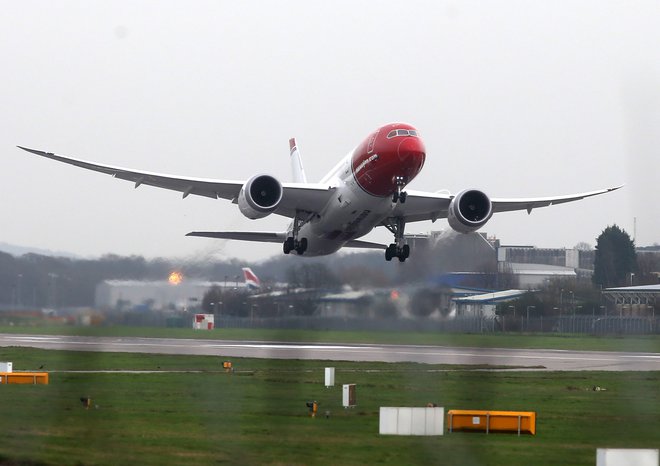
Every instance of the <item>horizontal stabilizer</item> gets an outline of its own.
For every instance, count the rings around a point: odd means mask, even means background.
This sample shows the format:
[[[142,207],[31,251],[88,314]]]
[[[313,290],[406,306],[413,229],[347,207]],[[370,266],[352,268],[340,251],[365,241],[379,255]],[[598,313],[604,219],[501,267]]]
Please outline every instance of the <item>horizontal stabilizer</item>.
[[[236,231],[211,232],[195,231],[187,234],[186,236],[207,237],[207,238],[226,239],[259,242],[284,243],[287,235],[286,232],[270,232]]]
[[[383,244],[365,241],[359,240],[352,240],[347,242],[344,246],[345,247],[359,248],[374,249],[385,250],[387,247],[387,245]]]

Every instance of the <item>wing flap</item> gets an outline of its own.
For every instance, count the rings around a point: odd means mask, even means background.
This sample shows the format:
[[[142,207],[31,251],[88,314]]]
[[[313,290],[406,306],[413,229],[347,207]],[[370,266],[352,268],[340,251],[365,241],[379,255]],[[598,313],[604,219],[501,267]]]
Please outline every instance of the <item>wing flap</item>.
[[[408,190],[405,203],[398,203],[393,212],[393,217],[402,216],[406,222],[412,222],[430,220],[434,221],[441,218],[446,218],[449,205],[453,196],[446,193],[434,193]]]
[[[335,188],[324,184],[302,183],[283,183],[283,197],[275,213],[291,218],[295,217],[296,211],[320,213],[330,200],[334,192]]]

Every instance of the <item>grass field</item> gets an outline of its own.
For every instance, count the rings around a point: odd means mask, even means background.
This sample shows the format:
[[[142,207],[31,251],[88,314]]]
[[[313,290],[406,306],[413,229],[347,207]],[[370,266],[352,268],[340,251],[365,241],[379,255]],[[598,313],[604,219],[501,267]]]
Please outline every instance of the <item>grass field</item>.
[[[355,343],[384,344],[400,344],[458,346],[490,348],[498,347],[507,348],[531,348],[581,350],[654,352],[660,353],[660,335],[616,337],[604,337],[583,335],[499,333],[495,334],[461,334],[430,332],[402,332],[330,331],[263,329],[217,329],[210,332],[179,328],[134,327],[115,326],[103,327],[81,327],[58,325],[54,326],[0,326],[0,333],[25,333],[58,335],[187,338],[275,341]]]
[[[232,359],[236,372],[227,375],[220,367],[224,358],[54,351],[20,348],[0,348],[0,360],[13,361],[15,370],[35,369],[42,365],[52,373],[49,386],[1,385],[0,463],[15,464],[355,464],[542,465],[595,464],[596,447],[658,448],[660,444],[660,373],[620,373],[602,372],[572,373],[476,371],[435,365]],[[436,438],[378,436],[379,406],[424,406],[430,401],[449,409],[533,410],[537,412],[537,436],[455,433]],[[341,406],[341,383],[357,383],[357,407],[345,411]],[[337,387],[323,387],[324,366],[336,366]],[[60,372],[89,370],[146,370],[150,373],[102,373]],[[309,418],[305,401],[319,401],[319,417]],[[79,398],[91,396],[93,408],[85,410]],[[593,386],[604,387],[605,391],[592,391]]]

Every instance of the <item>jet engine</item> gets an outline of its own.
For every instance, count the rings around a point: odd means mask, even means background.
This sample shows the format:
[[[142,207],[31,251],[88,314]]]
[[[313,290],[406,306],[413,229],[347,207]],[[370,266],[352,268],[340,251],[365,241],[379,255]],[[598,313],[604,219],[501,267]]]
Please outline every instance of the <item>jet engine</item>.
[[[276,209],[282,198],[283,190],[281,183],[275,178],[269,175],[262,174],[254,176],[247,181],[241,189],[238,198],[238,206],[241,213],[250,219],[259,219],[265,217],[270,214]]]
[[[488,196],[479,190],[471,189],[459,192],[451,201],[448,210],[448,222],[452,229],[461,233],[469,233],[475,231],[485,225],[492,215],[492,204]]]

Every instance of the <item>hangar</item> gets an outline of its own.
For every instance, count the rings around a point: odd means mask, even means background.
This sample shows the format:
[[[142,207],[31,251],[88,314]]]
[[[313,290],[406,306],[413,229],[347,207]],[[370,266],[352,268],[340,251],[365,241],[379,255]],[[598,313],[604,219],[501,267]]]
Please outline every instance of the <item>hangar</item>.
[[[512,289],[501,291],[474,295],[456,298],[452,299],[452,306],[451,313],[457,316],[467,316],[490,317],[494,318],[497,304],[504,302],[508,302],[513,301],[530,292],[525,290]]]
[[[609,288],[603,290],[603,297],[613,304],[620,316],[650,316],[655,317],[656,303],[657,299],[660,295],[660,283],[653,285],[649,285]]]

